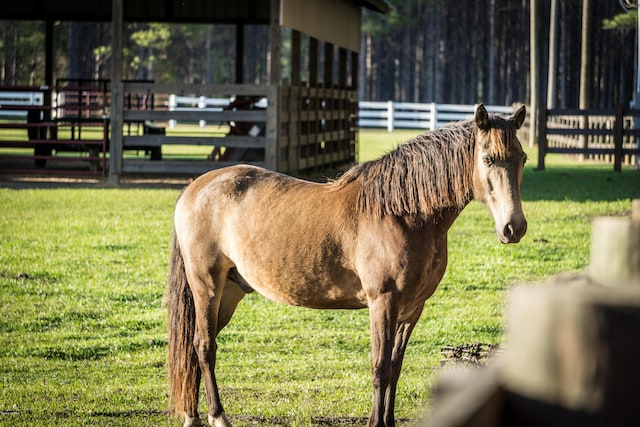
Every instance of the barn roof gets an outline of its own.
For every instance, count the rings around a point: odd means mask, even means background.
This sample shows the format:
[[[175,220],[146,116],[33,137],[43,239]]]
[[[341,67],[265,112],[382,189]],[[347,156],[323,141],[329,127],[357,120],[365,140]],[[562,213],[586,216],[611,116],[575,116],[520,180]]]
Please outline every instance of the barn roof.
[[[123,20],[130,22],[170,22],[193,23],[226,23],[267,24],[269,20],[270,0],[239,0],[227,1],[205,0],[130,0],[123,3]],[[20,0],[8,2],[0,10],[0,19],[7,20],[81,21],[111,21],[112,0]],[[386,13],[390,6],[383,0],[346,0],[347,2],[379,12]]]

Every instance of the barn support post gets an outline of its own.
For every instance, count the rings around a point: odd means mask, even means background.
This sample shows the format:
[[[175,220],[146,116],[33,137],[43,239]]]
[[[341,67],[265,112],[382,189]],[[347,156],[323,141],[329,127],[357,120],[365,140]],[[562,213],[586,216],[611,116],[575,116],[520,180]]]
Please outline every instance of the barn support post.
[[[122,77],[123,22],[123,0],[112,0],[112,54],[111,87],[112,94],[111,105],[111,137],[109,151],[109,173],[108,180],[111,185],[119,185],[120,175],[122,170],[123,136],[123,117],[124,99]]]
[[[268,82],[269,80],[266,126],[265,165],[268,169],[274,170],[278,170],[279,130],[280,125],[278,112],[280,107],[280,93],[279,89],[281,82],[281,42],[282,38],[280,22],[280,0],[270,0],[269,42],[268,67],[269,73]]]

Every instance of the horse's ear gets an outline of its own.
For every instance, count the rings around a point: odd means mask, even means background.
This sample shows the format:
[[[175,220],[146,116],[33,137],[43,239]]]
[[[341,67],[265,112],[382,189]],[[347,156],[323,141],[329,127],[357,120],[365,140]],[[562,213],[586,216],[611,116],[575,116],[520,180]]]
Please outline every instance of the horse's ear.
[[[477,127],[482,130],[486,131],[490,129],[490,123],[488,114],[483,104],[479,104],[476,109],[475,116],[475,122]]]
[[[513,125],[516,129],[519,129],[522,125],[525,119],[526,114],[526,110],[524,105],[522,105],[509,119],[509,120]]]

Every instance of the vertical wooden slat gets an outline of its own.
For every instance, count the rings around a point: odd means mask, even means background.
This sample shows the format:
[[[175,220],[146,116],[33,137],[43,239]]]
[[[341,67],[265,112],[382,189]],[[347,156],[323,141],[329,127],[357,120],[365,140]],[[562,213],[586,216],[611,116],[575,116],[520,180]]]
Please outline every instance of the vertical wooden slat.
[[[339,75],[338,76],[338,87],[341,89],[347,89],[347,57],[348,53],[346,49],[342,48],[339,48],[338,59],[339,63],[338,70]]]
[[[291,35],[291,86],[299,86],[301,79],[301,33],[296,30],[292,30]]]
[[[309,71],[309,87],[316,87],[318,83],[318,40],[312,37],[309,37],[309,65],[308,63]]]

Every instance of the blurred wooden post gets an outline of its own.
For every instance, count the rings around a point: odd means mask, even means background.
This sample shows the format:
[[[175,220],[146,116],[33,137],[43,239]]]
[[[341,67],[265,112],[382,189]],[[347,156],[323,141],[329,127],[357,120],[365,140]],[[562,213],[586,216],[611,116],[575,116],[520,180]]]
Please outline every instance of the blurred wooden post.
[[[636,285],[640,284],[640,221],[617,217],[604,217],[595,219],[593,223],[591,243],[591,258],[588,270],[589,275],[594,281],[607,286],[615,286]],[[637,207],[637,201],[633,204]]]
[[[631,216],[633,221],[637,221],[640,222],[640,199],[634,199],[632,202],[632,214]]]
[[[502,360],[502,384],[510,393],[507,425],[621,426],[640,425],[640,407],[637,403],[637,388],[640,383],[640,341],[637,334],[640,329],[640,289],[633,287],[621,287],[615,290],[605,287],[568,281],[558,277],[549,287],[534,286],[517,288],[510,294],[507,349]]]
[[[440,396],[426,425],[441,427],[512,426],[559,426],[601,427],[640,425],[640,407],[637,403],[637,390],[640,383],[640,340],[637,335],[640,330],[640,199],[632,201],[632,218],[598,218],[593,222],[590,265],[585,272],[578,274],[560,274],[551,279],[546,286],[537,285],[516,287],[510,293],[507,308],[507,328],[505,349],[493,368],[465,379],[456,378],[440,388]],[[447,385],[456,390],[447,391]]]

